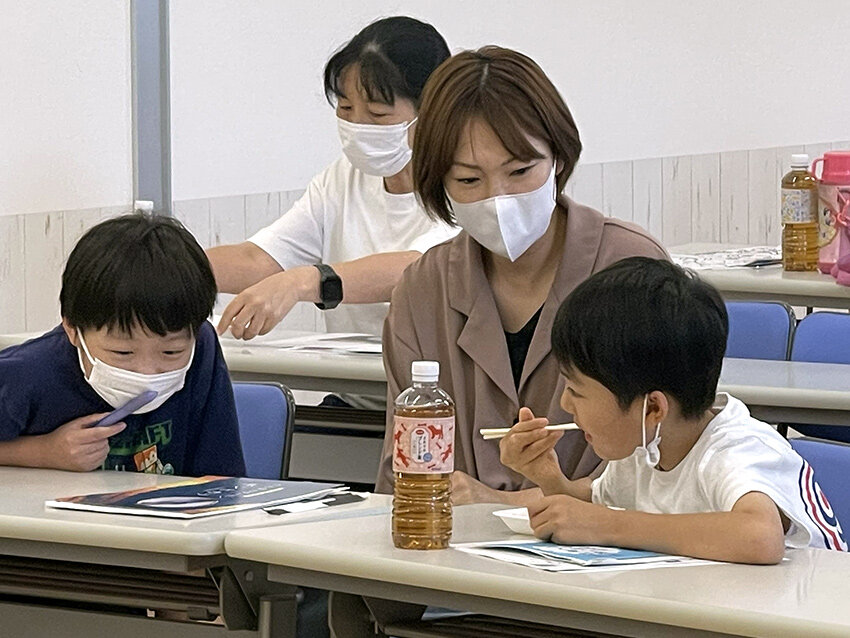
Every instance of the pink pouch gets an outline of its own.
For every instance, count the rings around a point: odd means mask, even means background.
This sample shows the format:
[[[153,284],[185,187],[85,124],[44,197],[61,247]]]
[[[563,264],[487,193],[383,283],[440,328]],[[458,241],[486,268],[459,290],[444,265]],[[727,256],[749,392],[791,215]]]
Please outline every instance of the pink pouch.
[[[841,212],[834,216],[835,220],[835,225],[838,236],[838,252],[836,261],[831,270],[830,273],[840,285],[850,286],[850,220],[847,216],[850,211],[850,207],[846,203]]]

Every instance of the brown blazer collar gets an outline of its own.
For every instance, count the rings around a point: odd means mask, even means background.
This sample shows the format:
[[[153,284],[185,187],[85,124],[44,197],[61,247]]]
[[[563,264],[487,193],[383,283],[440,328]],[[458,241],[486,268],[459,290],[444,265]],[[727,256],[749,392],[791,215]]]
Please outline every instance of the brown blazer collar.
[[[493,296],[483,268],[482,247],[465,232],[461,232],[451,244],[447,276],[449,306],[468,318],[456,342],[488,375],[501,390],[518,404],[518,396],[510,370],[506,341]],[[559,203],[568,216],[561,262],[544,306],[524,364],[519,390],[520,396],[527,379],[551,350],[550,327],[561,303],[568,293],[592,272],[601,242],[604,223],[602,214],[590,208],[578,205],[567,198],[559,198]]]

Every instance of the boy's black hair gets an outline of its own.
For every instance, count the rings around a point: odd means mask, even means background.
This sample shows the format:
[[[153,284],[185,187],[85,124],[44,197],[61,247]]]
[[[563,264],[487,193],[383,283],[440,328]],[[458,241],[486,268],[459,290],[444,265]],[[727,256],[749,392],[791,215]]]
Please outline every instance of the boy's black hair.
[[[161,336],[188,328],[195,334],[212,312],[217,290],[210,264],[203,250],[192,235],[175,218],[139,213],[133,213],[107,220],[89,229],[78,242],[69,256],[63,273],[60,297],[61,315],[73,326],[80,329],[118,328],[129,333],[136,326]]]
[[[729,331],[726,306],[715,289],[692,273],[667,261],[641,257],[624,259],[593,275],[577,287],[561,305],[552,328],[552,348],[565,373],[576,370],[602,384],[615,395],[621,408],[625,411],[635,399],[651,391],[659,390],[672,396],[679,404],[683,418],[698,418],[713,404]]]
[[[409,17],[397,16],[377,20],[366,27],[331,57],[324,70],[324,91],[329,102],[333,103],[334,98],[345,97],[341,89],[342,74],[354,63],[360,66],[360,81],[367,97],[371,101],[394,105],[396,97],[410,99],[418,109],[423,88],[428,77],[451,54],[443,37],[431,25]]]

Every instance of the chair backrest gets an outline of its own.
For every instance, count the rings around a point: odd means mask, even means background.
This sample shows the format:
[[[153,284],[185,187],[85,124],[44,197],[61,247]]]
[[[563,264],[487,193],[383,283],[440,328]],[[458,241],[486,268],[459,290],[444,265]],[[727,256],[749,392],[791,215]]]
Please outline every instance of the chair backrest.
[[[726,302],[729,321],[729,334],[725,356],[738,358],[787,360],[795,319],[792,308],[786,304],[779,302]]]
[[[289,389],[279,383],[251,382],[234,382],[233,387],[241,441],[246,468],[246,476],[252,478],[280,479],[288,476],[295,405],[293,396]]]
[[[833,312],[814,312],[803,318],[799,323],[795,332],[791,352],[791,360],[798,361],[850,364],[850,314]],[[793,425],[794,429],[808,436],[837,441],[850,442],[850,423],[846,426]],[[846,524],[850,527],[850,521]]]
[[[848,487],[847,478],[850,473],[850,445],[806,438],[789,439],[794,450],[807,461],[814,471],[814,478],[824,493],[846,536],[847,532],[850,528],[850,491]]]
[[[850,314],[834,312],[815,312],[806,316],[799,322],[794,336],[790,360],[803,361],[850,364]]]

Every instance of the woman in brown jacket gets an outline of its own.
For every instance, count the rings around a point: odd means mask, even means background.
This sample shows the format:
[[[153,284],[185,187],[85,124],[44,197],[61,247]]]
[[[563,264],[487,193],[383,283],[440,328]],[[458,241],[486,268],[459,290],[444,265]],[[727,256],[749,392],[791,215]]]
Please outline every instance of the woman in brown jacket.
[[[482,439],[479,428],[512,426],[522,406],[556,424],[571,420],[558,404],[564,384],[550,346],[550,329],[559,304],[582,280],[626,256],[667,257],[661,245],[638,226],[609,217],[560,195],[578,159],[582,147],[573,118],[558,91],[536,63],[519,52],[492,46],[452,56],[433,73],[424,90],[413,154],[414,186],[429,214],[464,229],[456,238],[433,248],[407,269],[395,290],[382,337],[390,403],[410,382],[410,364],[416,360],[435,360],[441,363],[440,384],[457,402],[453,502],[501,502],[524,504],[540,495],[539,489],[500,463],[498,441]],[[564,474],[572,478],[587,475],[599,464],[580,431],[566,432],[555,448]],[[390,409],[376,490],[392,491],[392,413]]]

